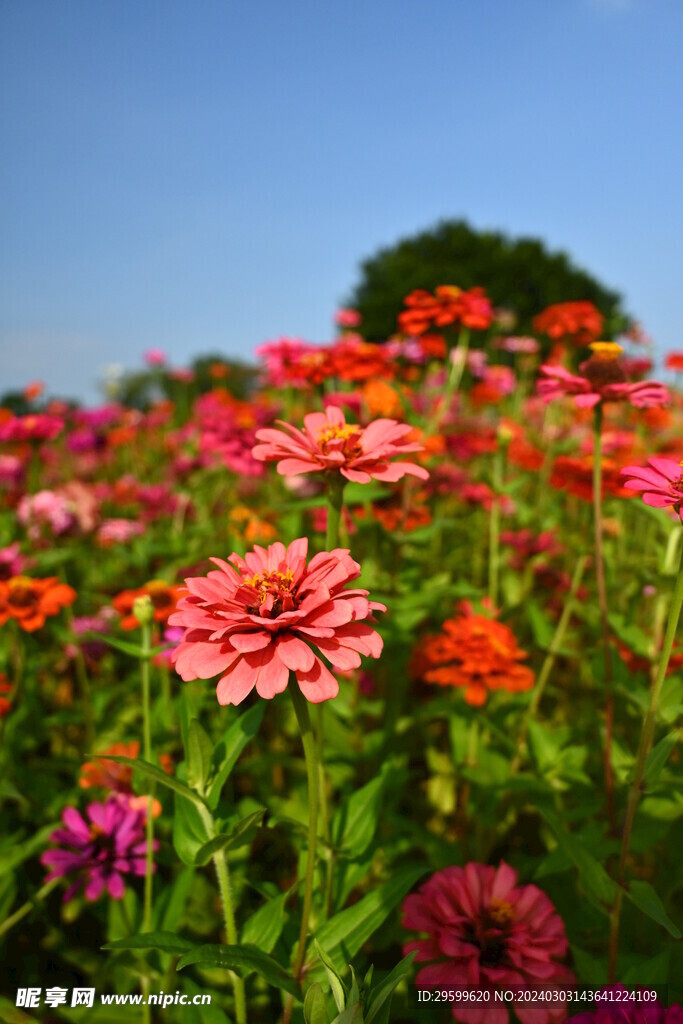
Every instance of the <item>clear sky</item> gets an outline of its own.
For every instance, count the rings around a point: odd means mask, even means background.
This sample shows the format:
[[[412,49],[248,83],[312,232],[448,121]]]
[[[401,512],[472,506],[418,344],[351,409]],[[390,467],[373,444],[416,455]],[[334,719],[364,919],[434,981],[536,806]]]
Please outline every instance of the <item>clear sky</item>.
[[[356,280],[358,262],[377,248],[447,217],[465,217],[474,225],[541,237],[625,295],[628,309],[642,320],[661,350],[683,347],[680,315],[683,262],[683,0],[87,0],[0,0],[0,392],[39,377],[55,392],[94,399],[105,363],[135,366],[147,347],[162,346],[177,365],[208,349],[248,357],[256,344],[285,334],[319,342],[331,337],[331,314]]]

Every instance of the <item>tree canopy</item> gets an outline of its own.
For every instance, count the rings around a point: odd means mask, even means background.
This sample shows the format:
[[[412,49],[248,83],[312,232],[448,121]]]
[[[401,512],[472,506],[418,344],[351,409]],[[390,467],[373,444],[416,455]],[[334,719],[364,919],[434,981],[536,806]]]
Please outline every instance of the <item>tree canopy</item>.
[[[629,323],[619,293],[606,287],[588,272],[576,266],[565,252],[550,252],[541,240],[533,238],[511,238],[499,232],[477,231],[461,220],[446,220],[431,229],[401,240],[379,251],[360,265],[360,280],[346,303],[361,312],[363,334],[369,341],[382,341],[396,332],[398,315],[406,295],[415,289],[432,290],[440,284],[454,284],[466,289],[483,286],[495,306],[511,310],[518,316],[514,331],[519,334],[531,331],[531,319],[547,306],[559,302],[587,300],[593,302],[606,318],[605,336],[610,337]]]

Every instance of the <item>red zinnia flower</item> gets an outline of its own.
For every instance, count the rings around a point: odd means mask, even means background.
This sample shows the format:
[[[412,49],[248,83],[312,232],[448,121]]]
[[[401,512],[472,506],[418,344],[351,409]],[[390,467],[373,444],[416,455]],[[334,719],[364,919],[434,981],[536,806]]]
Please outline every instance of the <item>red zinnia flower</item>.
[[[461,614],[456,618],[448,619],[443,623],[442,632],[424,639],[416,650],[412,665],[414,674],[425,681],[443,686],[463,687],[465,700],[469,705],[480,706],[486,703],[488,691],[503,689],[509,692],[529,690],[534,685],[534,675],[531,669],[519,663],[529,656],[518,647],[514,635],[506,625],[481,615]]]
[[[665,363],[666,368],[673,370],[677,372],[683,371],[683,352],[671,352],[666,356]]]
[[[413,463],[390,463],[393,457],[423,450],[423,445],[402,441],[414,429],[408,424],[389,419],[377,419],[364,428],[353,424],[347,424],[343,412],[335,406],[327,406],[325,413],[315,412],[304,417],[305,431],[300,430],[282,421],[277,421],[285,430],[268,428],[257,431],[256,437],[259,442],[252,450],[253,458],[262,461],[278,461],[277,472],[286,476],[325,471],[337,471],[348,480],[365,484],[372,479],[394,483],[407,474],[428,480],[428,471]]]
[[[419,289],[412,292],[404,299],[404,304],[408,308],[399,315],[398,320],[400,330],[407,335],[422,335],[431,327],[441,327],[458,324],[477,330],[487,330],[493,319],[493,311],[490,301],[482,288],[474,288],[466,292],[455,286],[443,285],[436,288],[434,295],[425,290]]]
[[[568,1019],[566,1024],[683,1024],[683,1007],[676,1002],[666,1009],[658,1000],[642,1001],[633,998],[631,992],[622,983],[600,989],[600,998],[596,997],[596,1007],[594,1011],[583,1012]]]
[[[417,962],[428,962],[418,973],[416,981],[419,988],[456,989],[477,989],[493,992],[507,989],[554,988],[575,983],[573,973],[558,961],[567,955],[568,945],[563,922],[548,897],[535,885],[517,885],[517,872],[503,861],[498,868],[471,862],[464,867],[451,867],[437,872],[414,894],[408,896],[403,905],[403,927],[427,936],[404,944],[404,954],[417,950]],[[483,1010],[479,1004],[471,1007],[457,1001],[451,1004],[454,1020],[467,1024],[508,1024],[508,1009],[490,998]],[[554,1024],[565,1019],[566,1008],[562,1002],[541,1008],[536,1003],[516,1003],[515,1011],[523,1024]]]
[[[597,308],[589,300],[554,304],[548,307],[533,319],[533,328],[536,333],[545,334],[553,340],[567,339],[579,344],[587,344],[597,339],[602,332],[604,318]]]
[[[641,491],[644,503],[656,508],[673,507],[683,521],[683,513],[680,506],[683,501],[683,464],[664,457],[648,458],[648,467],[629,466],[622,469],[622,475],[629,477],[624,483],[624,487],[630,490]]]
[[[306,564],[308,540],[302,537],[286,547],[278,541],[267,548],[256,547],[243,558],[233,553],[227,562],[217,558],[210,559],[220,568],[204,577],[186,579],[189,596],[182,598],[169,624],[186,628],[185,636],[173,653],[173,660],[183,680],[208,679],[221,673],[216,692],[220,704],[239,704],[255,687],[260,696],[270,699],[286,689],[290,671],[294,672],[304,697],[316,704],[337,695],[338,683],[318,655],[322,653],[332,666],[343,671],[360,667],[360,654],[378,658],[383,647],[380,635],[362,620],[372,621],[372,610],[386,610],[384,605],[369,601],[366,589],[344,590],[346,584],[360,576],[360,567],[343,548],[317,554]]]

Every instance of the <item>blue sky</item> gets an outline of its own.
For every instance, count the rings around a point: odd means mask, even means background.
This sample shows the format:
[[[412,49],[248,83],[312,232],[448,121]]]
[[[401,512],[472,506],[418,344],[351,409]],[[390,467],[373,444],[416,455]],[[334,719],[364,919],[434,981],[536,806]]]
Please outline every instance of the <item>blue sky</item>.
[[[162,346],[177,365],[208,349],[248,357],[257,343],[286,334],[320,342],[331,336],[331,314],[356,280],[358,262],[379,247],[446,217],[464,217],[477,226],[542,237],[625,295],[629,310],[641,318],[662,351],[683,346],[679,322],[683,221],[680,45],[683,37],[683,4],[678,0],[304,0],[219,0],[1,0],[0,22],[0,392],[39,377],[55,392],[95,399],[104,364],[137,365],[145,348]]]

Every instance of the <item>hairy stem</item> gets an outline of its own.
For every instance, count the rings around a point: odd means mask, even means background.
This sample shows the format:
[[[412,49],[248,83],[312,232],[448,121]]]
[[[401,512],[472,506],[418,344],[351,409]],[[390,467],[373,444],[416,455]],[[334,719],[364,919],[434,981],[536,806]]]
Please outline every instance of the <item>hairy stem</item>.
[[[611,983],[615,980],[618,952],[620,918],[624,892],[623,887],[633,825],[637,808],[640,798],[647,757],[653,742],[657,712],[662,689],[665,679],[683,605],[683,566],[680,565],[668,618],[666,632],[657,671],[652,683],[648,709],[643,722],[633,777],[628,793],[626,813],[623,828],[617,876],[617,888],[610,916],[609,973],[608,979]]]

